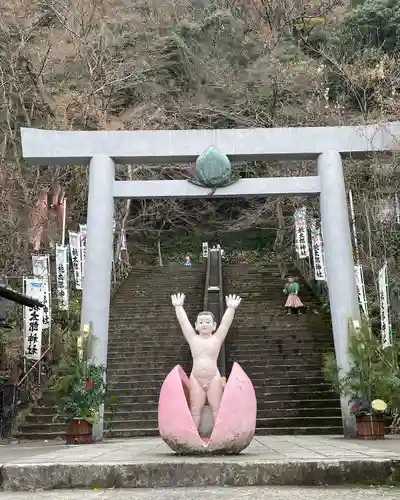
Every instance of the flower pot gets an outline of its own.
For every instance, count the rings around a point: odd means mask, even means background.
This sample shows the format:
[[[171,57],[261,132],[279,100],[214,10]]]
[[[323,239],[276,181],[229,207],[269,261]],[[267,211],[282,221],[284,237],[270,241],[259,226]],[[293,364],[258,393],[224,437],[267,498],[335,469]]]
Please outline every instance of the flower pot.
[[[381,417],[369,415],[356,416],[357,432],[357,438],[365,440],[379,440],[385,438],[385,420]]]
[[[71,445],[88,444],[92,443],[92,425],[83,419],[73,419],[69,424],[67,428],[66,437],[66,444]]]

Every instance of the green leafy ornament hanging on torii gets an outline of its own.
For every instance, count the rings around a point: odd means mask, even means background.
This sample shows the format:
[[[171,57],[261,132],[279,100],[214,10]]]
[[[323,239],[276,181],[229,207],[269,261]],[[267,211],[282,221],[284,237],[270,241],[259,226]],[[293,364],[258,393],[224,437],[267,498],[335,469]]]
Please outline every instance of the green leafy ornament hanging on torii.
[[[217,150],[213,145],[206,149],[197,159],[195,172],[192,178],[187,180],[193,184],[203,187],[211,188],[210,196],[215,193],[216,189],[228,186],[238,181],[241,176],[233,174],[230,159],[224,154]]]

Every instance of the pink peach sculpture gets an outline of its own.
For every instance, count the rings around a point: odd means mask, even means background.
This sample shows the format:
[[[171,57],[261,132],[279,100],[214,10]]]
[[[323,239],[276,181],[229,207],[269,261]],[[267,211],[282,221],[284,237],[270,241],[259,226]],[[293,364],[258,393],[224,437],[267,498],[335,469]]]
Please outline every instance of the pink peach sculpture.
[[[238,363],[234,363],[232,370],[224,390],[219,410],[217,414],[211,434],[208,438],[201,437],[192,417],[189,407],[189,380],[185,373],[180,365],[175,366],[167,376],[161,388],[158,411],[158,419],[160,435],[173,451],[182,454],[203,454],[208,453],[237,454],[244,450],[251,442],[255,433],[257,406],[255,392],[251,381],[242,369]]]
[[[250,444],[255,432],[257,405],[254,388],[251,381],[238,363],[234,363],[230,376],[224,389],[217,365],[217,361],[221,346],[233,321],[235,311],[242,299],[235,295],[226,297],[227,308],[218,329],[212,313],[205,311],[198,315],[194,330],[191,325],[183,308],[184,294],[172,295],[172,302],[175,308],[177,317],[185,337],[189,344],[193,359],[193,368],[189,379],[180,365],[175,366],[167,376],[162,386],[159,399],[158,414],[159,431],[162,438],[175,452],[182,454],[218,453],[223,454],[238,454]]]

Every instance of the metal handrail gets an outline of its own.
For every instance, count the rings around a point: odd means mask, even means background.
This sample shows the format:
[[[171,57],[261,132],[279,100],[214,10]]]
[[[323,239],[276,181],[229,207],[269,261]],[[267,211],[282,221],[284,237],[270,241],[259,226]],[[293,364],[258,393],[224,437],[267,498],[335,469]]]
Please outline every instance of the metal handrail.
[[[322,281],[315,281],[313,270],[310,259],[300,259],[295,251],[294,238],[292,240],[292,245],[290,249],[290,253],[294,264],[313,291],[320,300],[326,301],[328,297],[327,283]]]
[[[206,271],[205,288],[204,293],[203,310],[206,310],[208,306],[208,293],[210,278],[210,257],[208,256],[207,258]]]
[[[16,386],[18,389],[22,384],[25,380],[26,380],[29,375],[41,362],[48,352],[49,352],[53,349],[53,345],[52,345],[48,347],[41,356],[31,367],[21,380],[20,380]]]
[[[222,319],[224,308],[224,298],[223,285],[222,262],[222,255],[220,250],[219,253],[218,267],[219,279],[219,303],[221,315],[221,319]],[[227,363],[226,348],[226,341],[225,339],[221,347],[220,354],[220,360],[219,358],[221,372],[223,377],[227,378],[227,371],[226,367]]]

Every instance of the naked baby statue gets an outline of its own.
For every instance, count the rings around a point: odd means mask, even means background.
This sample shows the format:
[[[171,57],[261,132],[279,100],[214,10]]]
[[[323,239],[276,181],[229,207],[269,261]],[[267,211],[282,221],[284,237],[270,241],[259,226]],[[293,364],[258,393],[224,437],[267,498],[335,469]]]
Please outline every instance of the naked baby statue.
[[[222,397],[223,386],[217,363],[220,349],[234,318],[235,311],[240,304],[242,299],[235,295],[226,296],[226,309],[218,330],[214,316],[211,312],[204,311],[198,314],[194,329],[188,319],[183,306],[185,298],[184,294],[171,295],[172,303],[175,308],[177,318],[183,333],[189,345],[193,360],[193,366],[189,381],[190,389],[190,408],[193,420],[197,428],[199,428],[202,412],[207,400],[212,410],[215,421]]]

